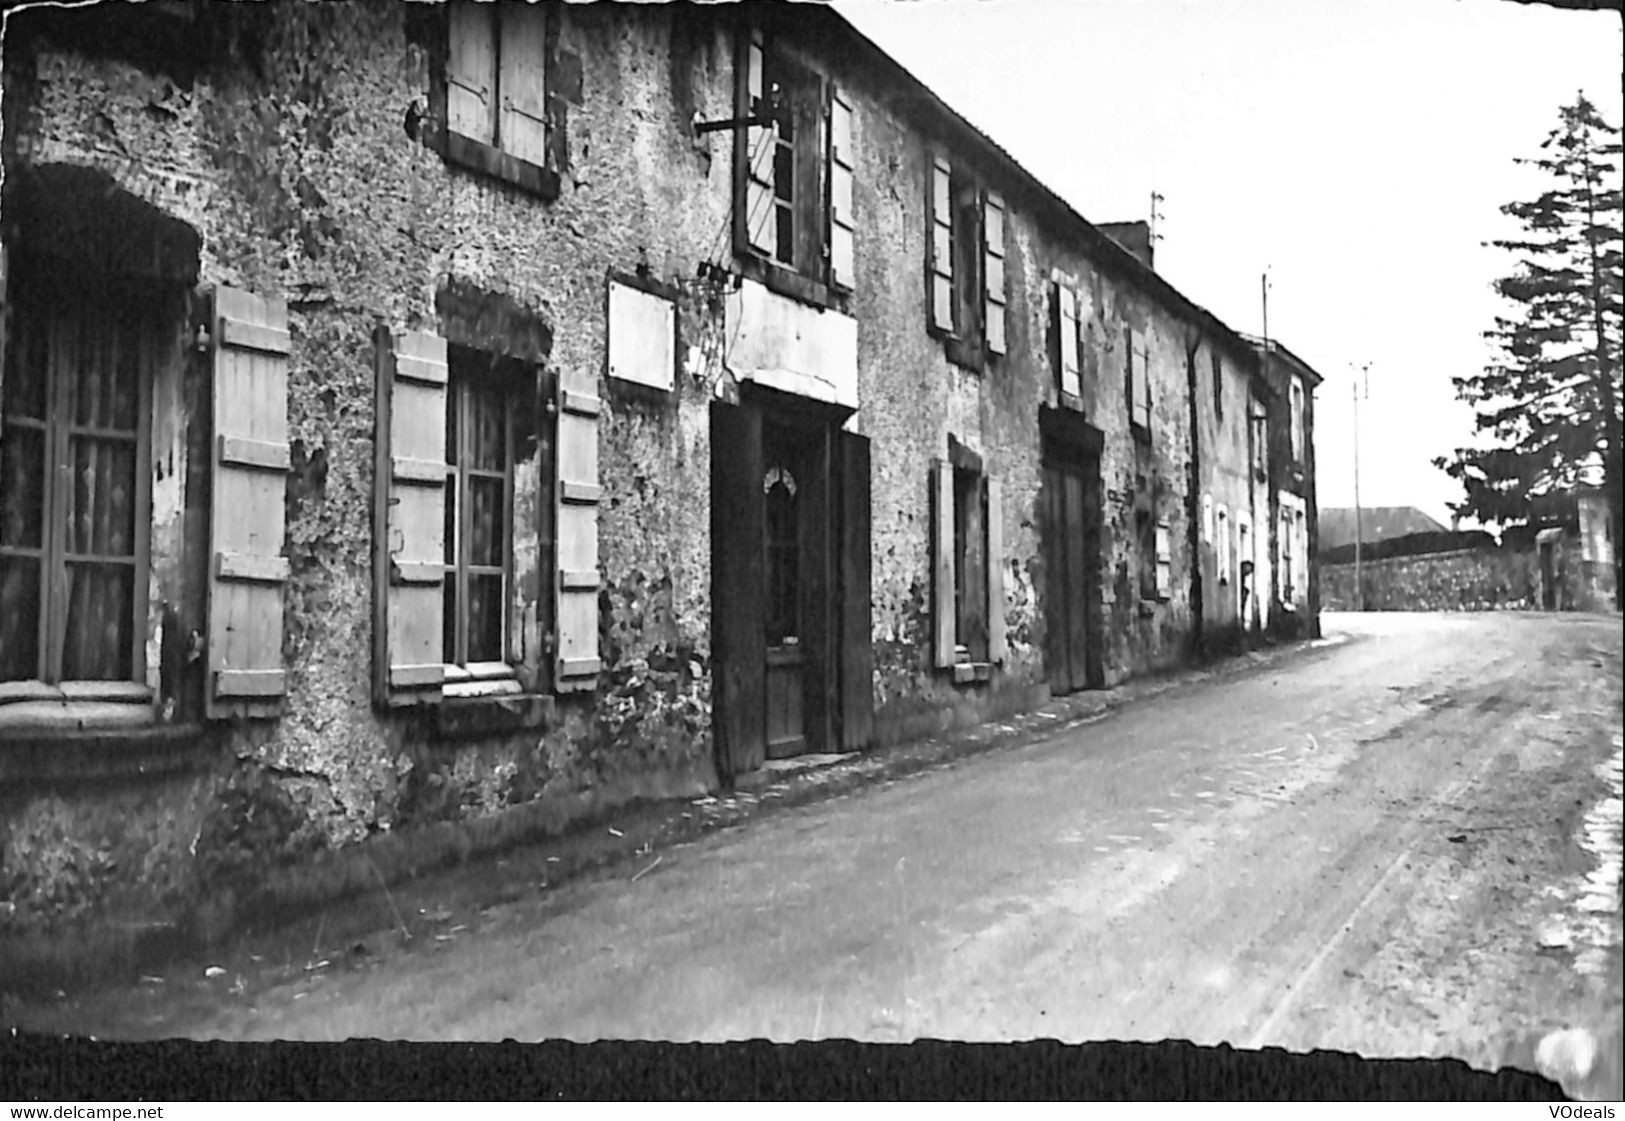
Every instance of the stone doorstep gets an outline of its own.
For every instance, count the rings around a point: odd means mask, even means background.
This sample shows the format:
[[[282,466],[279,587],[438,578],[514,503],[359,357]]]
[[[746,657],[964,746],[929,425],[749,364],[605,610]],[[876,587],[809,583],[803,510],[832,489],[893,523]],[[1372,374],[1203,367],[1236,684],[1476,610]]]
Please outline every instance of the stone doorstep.
[[[997,750],[1035,742],[1104,718],[1116,708],[1182,687],[1258,671],[1285,658],[1330,644],[1306,640],[1256,649],[1208,665],[1159,672],[1107,690],[1088,690],[1056,699],[1036,710],[864,752],[808,755],[773,761],[736,781],[733,790],[700,797],[639,798],[576,807],[576,813],[525,803],[489,817],[428,825],[415,840],[410,833],[389,834],[323,856],[323,868],[300,890],[298,868],[270,877],[285,889],[248,902],[236,924],[203,906],[183,922],[111,923],[66,938],[59,934],[0,937],[0,991],[36,991],[114,981],[125,975],[227,948],[235,941],[263,936],[320,918],[334,937],[355,938],[378,926],[375,907],[350,906],[383,890],[409,894],[402,884],[423,883],[467,861],[497,859],[502,853],[526,848],[531,864],[545,862],[548,889],[593,873],[643,876],[657,869],[660,851],[748,821],[767,809],[804,805]],[[512,886],[482,905],[513,901]],[[379,843],[395,851],[385,860]]]

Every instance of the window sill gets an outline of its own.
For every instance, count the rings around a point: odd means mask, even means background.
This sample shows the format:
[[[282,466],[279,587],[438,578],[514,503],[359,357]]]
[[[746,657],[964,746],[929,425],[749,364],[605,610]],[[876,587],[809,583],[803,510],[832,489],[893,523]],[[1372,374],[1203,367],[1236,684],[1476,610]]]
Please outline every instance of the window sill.
[[[87,681],[47,685],[40,681],[0,683],[0,737],[16,729],[68,733],[136,728],[152,725],[155,721],[151,689],[140,683]]]
[[[1083,401],[1080,395],[1062,390],[1059,394],[1059,403],[1061,408],[1080,413],[1084,411]]]
[[[831,288],[821,281],[804,275],[791,268],[758,255],[753,251],[742,251],[740,255],[740,273],[747,278],[757,281],[776,294],[822,309],[842,310]]]
[[[981,375],[986,371],[987,357],[983,347],[978,344],[955,335],[941,335],[946,354],[950,362],[970,372]]]
[[[542,728],[552,723],[555,710],[555,699],[549,695],[518,692],[507,692],[483,695],[460,695],[448,691],[439,704],[435,706],[437,727],[440,734],[447,736],[476,736],[485,734]]]
[[[207,765],[215,741],[208,728],[197,724],[168,725],[148,724],[144,726],[90,728],[82,730],[38,726],[0,728],[0,788],[23,784],[82,783],[102,779],[149,778]]]
[[[519,158],[481,141],[444,129],[433,146],[447,163],[493,178],[540,197],[545,202],[554,202],[560,194],[560,180],[556,171]]]
[[[955,684],[967,684],[977,682],[985,682],[991,680],[992,662],[959,662],[952,667],[953,679]]]

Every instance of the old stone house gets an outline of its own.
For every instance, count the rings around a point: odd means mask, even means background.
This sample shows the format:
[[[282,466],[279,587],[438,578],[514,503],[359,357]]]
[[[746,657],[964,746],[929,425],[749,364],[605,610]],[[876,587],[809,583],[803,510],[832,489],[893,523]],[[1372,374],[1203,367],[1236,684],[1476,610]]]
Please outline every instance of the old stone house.
[[[59,931],[215,930],[255,907],[300,902],[579,819],[633,798],[701,794],[780,756],[859,749],[1031,707],[1049,697],[1179,663],[1251,610],[1313,616],[1312,372],[1279,349],[1272,361],[1097,230],[835,14],[812,6],[164,2],[13,14],[4,53],[5,367],[0,413],[0,921],[20,963]],[[1295,576],[1277,585],[1242,571],[1247,555]]]

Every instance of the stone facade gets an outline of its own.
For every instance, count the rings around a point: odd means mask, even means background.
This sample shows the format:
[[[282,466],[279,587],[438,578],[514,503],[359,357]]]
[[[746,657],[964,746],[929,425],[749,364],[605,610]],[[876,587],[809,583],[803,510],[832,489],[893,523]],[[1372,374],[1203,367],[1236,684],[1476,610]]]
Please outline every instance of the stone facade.
[[[457,142],[445,8],[354,0],[31,13],[10,20],[4,72],[5,239],[13,294],[52,270],[97,269],[140,277],[167,295],[151,386],[145,644],[132,682],[142,701],[90,708],[48,681],[0,708],[0,928],[22,938],[82,921],[217,929],[290,895],[287,873],[322,854],[382,852],[448,827],[501,844],[640,797],[701,794],[738,771],[718,710],[740,696],[719,652],[719,559],[732,531],[716,486],[735,465],[712,448],[734,414],[814,415],[821,448],[862,448],[867,477],[828,476],[866,501],[863,529],[839,516],[840,546],[867,531],[868,553],[854,561],[869,588],[867,622],[846,603],[832,633],[873,661],[867,682],[830,672],[826,734],[844,751],[1015,711],[1047,697],[1042,412],[1061,417],[1097,457],[1092,633],[1103,685],[1195,654],[1203,624],[1236,626],[1199,521],[1207,492],[1233,510],[1257,507],[1246,404],[1259,367],[1246,343],[1093,228],[829,12],[544,3],[534,42],[545,64],[545,152],[525,160]],[[454,700],[449,678],[407,705],[385,621],[403,573],[391,506],[404,470],[382,395],[416,360],[402,347],[429,338],[457,381],[474,355],[502,375],[514,406],[500,652],[509,691]],[[209,493],[218,471],[219,293],[230,289],[285,307],[285,392],[282,612],[271,664],[252,672],[281,698],[217,713],[218,633],[209,609],[221,579]],[[742,250],[735,129],[693,127],[739,116],[746,42],[758,12],[783,57],[821,76],[849,114],[853,259],[849,284],[808,285]],[[979,183],[985,253],[1002,227],[1004,343],[971,357],[928,323],[933,151]],[[950,461],[987,479],[988,653],[940,657],[942,524],[930,464]],[[613,300],[630,290],[669,310],[671,330],[626,337],[635,352],[668,353],[666,386],[636,383],[617,369]],[[1080,394],[1058,388],[1056,286],[1076,295]],[[580,524],[596,525],[596,544],[577,559]],[[1128,395],[1139,385],[1149,399],[1138,425]]]

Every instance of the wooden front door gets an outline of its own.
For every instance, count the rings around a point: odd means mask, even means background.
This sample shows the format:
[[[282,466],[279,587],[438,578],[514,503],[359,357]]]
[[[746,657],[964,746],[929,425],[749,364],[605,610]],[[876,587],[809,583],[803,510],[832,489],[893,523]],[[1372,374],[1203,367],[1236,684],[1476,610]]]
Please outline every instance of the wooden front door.
[[[1058,457],[1044,462],[1044,484],[1040,498],[1045,569],[1046,662],[1050,688],[1056,695],[1104,685],[1100,645],[1098,595],[1098,460]]]
[[[727,778],[758,768],[765,759],[867,746],[873,731],[868,440],[838,428],[839,418],[772,399],[769,405],[749,394],[740,406],[712,406],[712,474],[713,632],[717,757],[721,773]]]

